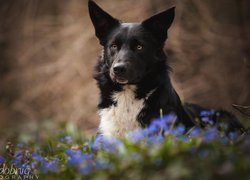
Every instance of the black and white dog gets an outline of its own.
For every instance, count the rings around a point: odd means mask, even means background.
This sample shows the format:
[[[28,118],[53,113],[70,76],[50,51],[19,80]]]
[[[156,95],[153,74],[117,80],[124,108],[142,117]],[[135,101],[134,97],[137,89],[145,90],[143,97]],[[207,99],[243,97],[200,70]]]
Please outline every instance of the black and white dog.
[[[100,115],[100,119],[99,133],[108,136],[123,137],[128,132],[136,129],[139,127],[145,127],[149,125],[151,121],[160,116],[160,112],[163,114],[175,113],[181,123],[188,127],[195,126],[194,117],[199,117],[199,113],[204,109],[196,105],[186,104],[182,104],[178,95],[173,87],[169,76],[170,68],[168,65],[166,55],[163,49],[168,34],[168,30],[173,22],[175,14],[175,9],[174,7],[153,16],[145,20],[141,23],[122,23],[103,10],[91,0],[89,2],[89,14],[94,26],[96,35],[103,47],[102,55],[99,57],[96,69],[95,80],[96,78],[100,91],[100,101],[98,106]],[[237,120],[229,120],[233,128],[243,128]],[[224,113],[228,116],[233,116],[228,113]]]

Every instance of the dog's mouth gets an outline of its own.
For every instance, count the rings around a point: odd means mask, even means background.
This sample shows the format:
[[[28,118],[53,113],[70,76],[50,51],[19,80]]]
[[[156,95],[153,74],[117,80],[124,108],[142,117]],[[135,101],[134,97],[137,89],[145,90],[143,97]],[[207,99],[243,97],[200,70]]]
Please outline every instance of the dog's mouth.
[[[115,81],[120,84],[128,84],[128,80],[124,79],[117,79],[116,77]]]
[[[128,80],[122,77],[119,77],[115,75],[112,73],[110,73],[111,80],[116,83],[121,84],[127,84],[130,82]]]

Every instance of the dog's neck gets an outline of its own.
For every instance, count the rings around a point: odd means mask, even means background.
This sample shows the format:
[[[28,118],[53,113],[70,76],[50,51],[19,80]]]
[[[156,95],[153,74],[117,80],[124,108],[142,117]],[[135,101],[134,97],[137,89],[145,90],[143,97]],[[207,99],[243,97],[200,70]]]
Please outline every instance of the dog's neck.
[[[104,108],[99,110],[101,120],[99,128],[100,131],[103,135],[108,136],[124,137],[128,132],[138,129],[141,125],[137,119],[138,116],[142,109],[144,108],[145,102],[155,91],[156,89],[151,90],[144,98],[137,99],[136,94],[137,86],[135,85],[124,85],[123,87],[122,85],[122,90],[118,92],[114,92],[111,96],[111,98],[113,102],[108,108]]]

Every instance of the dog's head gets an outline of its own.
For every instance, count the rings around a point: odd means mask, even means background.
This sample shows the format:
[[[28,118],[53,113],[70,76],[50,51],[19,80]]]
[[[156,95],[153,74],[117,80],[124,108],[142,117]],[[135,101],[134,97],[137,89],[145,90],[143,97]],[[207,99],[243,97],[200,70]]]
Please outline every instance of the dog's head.
[[[158,61],[163,59],[158,57],[163,54],[163,47],[164,43],[167,38],[167,32],[173,21],[174,17],[175,9],[174,7],[153,16],[140,23],[122,23],[103,10],[91,0],[89,2],[89,14],[94,26],[96,35],[99,40],[101,45],[104,46],[104,59],[109,68],[109,74],[112,80],[113,81],[120,84],[135,84],[141,81],[151,70]]]

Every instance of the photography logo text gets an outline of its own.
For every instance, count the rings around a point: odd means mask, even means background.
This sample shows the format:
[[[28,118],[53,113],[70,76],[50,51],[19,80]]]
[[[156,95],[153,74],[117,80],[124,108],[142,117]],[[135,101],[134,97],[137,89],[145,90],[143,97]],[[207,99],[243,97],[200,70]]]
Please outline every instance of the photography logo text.
[[[5,166],[1,167],[0,168],[0,179],[13,180],[30,180],[34,179],[35,180],[39,179],[39,176],[37,174],[33,174],[31,169],[26,167],[24,168],[18,168],[14,166],[9,167]]]

